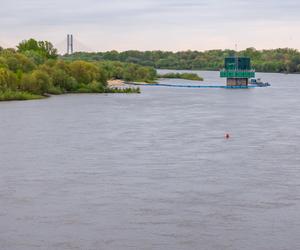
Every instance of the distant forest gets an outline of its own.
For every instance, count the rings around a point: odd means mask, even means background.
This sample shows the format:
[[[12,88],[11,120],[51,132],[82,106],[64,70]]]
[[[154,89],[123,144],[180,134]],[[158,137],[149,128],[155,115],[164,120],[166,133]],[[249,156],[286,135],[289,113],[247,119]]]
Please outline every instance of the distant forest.
[[[223,68],[224,59],[225,57],[235,55],[235,51],[231,50],[211,50],[203,52],[195,51],[174,52],[154,51],[147,51],[143,52],[137,51],[131,51],[119,52],[115,51],[94,53],[80,52],[64,56],[64,59],[69,60],[102,61],[105,60],[116,61],[139,64],[140,65],[154,67],[158,69],[198,70],[218,70]],[[260,72],[296,73],[300,73],[300,53],[298,50],[286,48],[282,49],[262,50],[257,50],[254,48],[248,48],[248,49],[238,52],[238,56],[246,56],[251,58],[253,68]]]

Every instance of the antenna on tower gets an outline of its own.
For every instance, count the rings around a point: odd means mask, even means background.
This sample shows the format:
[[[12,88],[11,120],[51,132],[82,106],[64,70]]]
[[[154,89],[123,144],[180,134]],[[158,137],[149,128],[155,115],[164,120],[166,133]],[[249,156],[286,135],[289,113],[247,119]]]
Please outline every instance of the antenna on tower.
[[[239,45],[235,44],[235,60],[236,70],[239,68],[238,63],[239,65],[238,56],[238,46]]]
[[[73,54],[74,50],[74,43],[73,36],[72,34],[68,34],[67,37],[67,54],[69,55]]]

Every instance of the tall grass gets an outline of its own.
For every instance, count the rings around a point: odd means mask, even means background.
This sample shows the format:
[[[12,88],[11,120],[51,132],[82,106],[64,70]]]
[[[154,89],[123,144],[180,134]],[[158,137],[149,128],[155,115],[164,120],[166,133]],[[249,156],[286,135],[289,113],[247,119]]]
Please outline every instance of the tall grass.
[[[102,86],[91,84],[87,84],[89,85],[82,85],[76,90],[72,92],[75,93],[129,93],[141,93],[140,89],[138,86],[137,88],[133,87],[120,88],[114,87],[116,88],[110,87]]]
[[[45,98],[43,96],[32,94],[27,92],[19,91],[6,90],[4,91],[0,91],[0,101],[5,101],[22,100],[32,100]]]
[[[0,101],[4,101],[23,100],[33,100],[45,98],[45,96],[38,95],[29,93],[30,92],[18,91],[7,90],[3,91],[0,91]],[[135,88],[131,87],[125,88],[107,88],[109,87],[94,89],[96,88],[90,88],[86,86],[81,88],[77,90],[72,92],[73,93],[126,93],[124,94],[129,93],[127,94],[134,93],[141,93],[140,88]],[[59,95],[63,93],[58,89],[53,88],[50,94],[55,95]]]

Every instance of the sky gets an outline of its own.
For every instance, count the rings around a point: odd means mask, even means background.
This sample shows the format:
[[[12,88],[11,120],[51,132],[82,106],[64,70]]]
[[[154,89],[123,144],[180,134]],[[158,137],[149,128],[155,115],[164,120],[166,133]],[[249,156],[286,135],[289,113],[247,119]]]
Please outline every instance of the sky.
[[[66,37],[68,33],[73,34],[75,38],[74,50],[101,51],[116,50],[121,51],[134,49],[139,50],[159,50],[178,51],[187,50],[234,49],[236,43],[239,50],[251,47],[262,49],[285,47],[300,49],[300,0],[294,0],[198,0],[1,0],[0,17],[0,46],[7,47],[15,46],[19,41],[30,38],[50,41],[64,53],[66,45]]]

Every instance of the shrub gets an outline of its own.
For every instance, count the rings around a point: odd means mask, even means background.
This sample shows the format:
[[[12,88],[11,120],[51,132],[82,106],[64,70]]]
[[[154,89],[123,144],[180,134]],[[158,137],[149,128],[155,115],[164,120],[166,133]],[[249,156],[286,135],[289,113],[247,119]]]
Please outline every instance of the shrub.
[[[18,86],[18,80],[15,74],[9,70],[5,68],[0,68],[0,90],[3,91],[8,89],[11,90],[16,90]]]
[[[29,74],[24,74],[21,80],[21,84],[20,88],[24,91],[27,91],[36,94],[42,95],[46,93],[47,93],[51,86],[51,79],[48,74],[40,70],[36,70]]]

